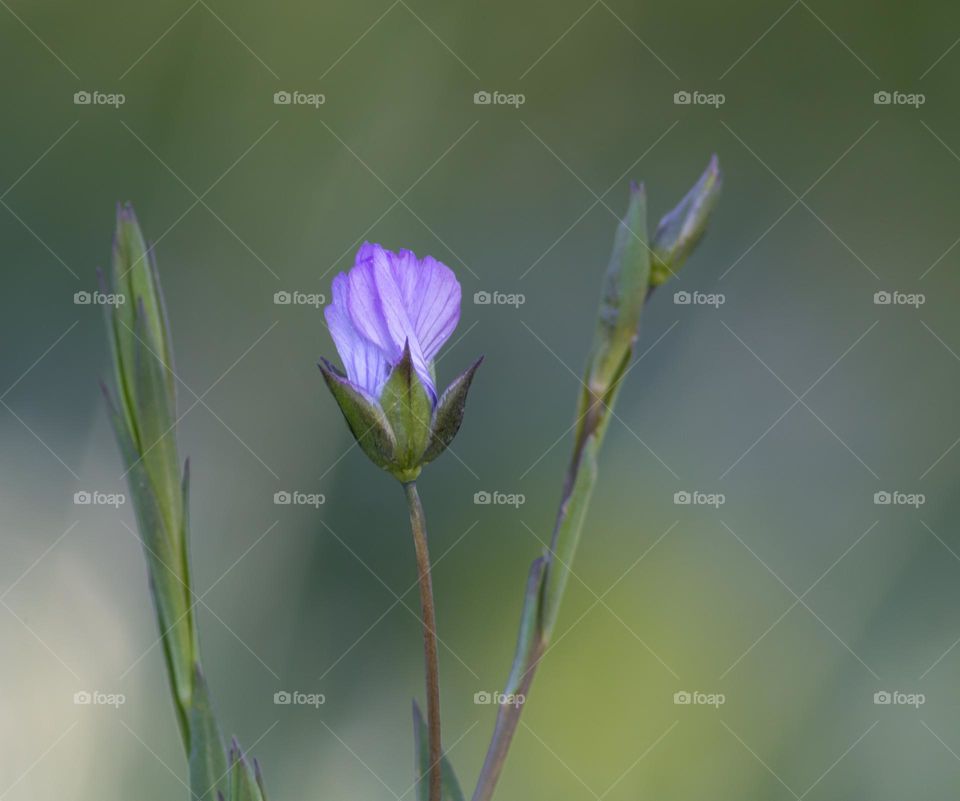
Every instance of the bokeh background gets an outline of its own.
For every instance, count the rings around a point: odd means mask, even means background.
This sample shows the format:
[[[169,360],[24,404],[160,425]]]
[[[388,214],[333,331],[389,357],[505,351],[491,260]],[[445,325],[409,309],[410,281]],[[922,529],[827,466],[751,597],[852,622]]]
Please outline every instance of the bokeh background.
[[[109,365],[100,309],[73,303],[108,259],[115,201],[132,200],[157,251],[181,378],[179,446],[193,463],[193,552],[206,666],[224,725],[262,760],[273,799],[412,798],[411,698],[423,696],[415,569],[401,491],[356,450],[314,364],[334,352],[318,308],[273,303],[276,291],[324,292],[364,238],[437,256],[457,271],[465,297],[459,330],[437,366],[442,380],[486,354],[456,446],[421,479],[431,532],[441,639],[445,739],[465,788],[472,788],[493,723],[494,707],[474,704],[475,693],[499,689],[510,665],[526,568],[550,534],[601,278],[630,177],[647,181],[652,222],[675,203],[717,151],[725,172],[725,193],[706,241],[675,282],[656,293],[645,314],[638,354],[602,455],[601,476],[552,650],[541,667],[498,794],[504,799],[943,798],[960,784],[960,620],[958,279],[960,8],[953,4],[568,0],[544,5],[397,0],[279,4],[177,0],[144,4],[0,1],[2,313],[0,317],[0,525],[0,799],[182,799],[184,769],[131,510],[74,505],[77,490],[126,491],[96,382]],[[279,490],[324,493],[320,509],[274,505]],[[321,708],[274,705],[282,690],[325,694]],[[674,504],[681,490],[724,493],[720,508]],[[274,92],[324,93],[320,107],[274,105]],[[122,106],[74,105],[75,91],[123,93]],[[121,707],[74,705],[76,691],[124,694]],[[876,291],[923,293],[923,306],[875,305]],[[673,703],[680,690],[724,694],[719,708]],[[477,90],[524,94],[522,106],[473,104]],[[875,105],[876,91],[923,93],[924,105]],[[676,91],[723,93],[722,106],[674,104]],[[475,492],[522,493],[522,506],[475,505]],[[674,291],[722,293],[723,305],[677,305]],[[922,706],[874,704],[879,691],[924,694]],[[920,506],[874,504],[879,491],[923,494]],[[523,294],[521,306],[474,304],[482,291]]]

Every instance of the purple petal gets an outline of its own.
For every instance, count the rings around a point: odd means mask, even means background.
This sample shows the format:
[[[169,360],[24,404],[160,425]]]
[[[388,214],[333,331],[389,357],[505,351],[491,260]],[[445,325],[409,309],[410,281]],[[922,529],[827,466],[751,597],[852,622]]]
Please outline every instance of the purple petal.
[[[405,298],[406,306],[425,360],[431,362],[455,329],[459,321],[461,297],[461,288],[452,270],[428,255],[417,264],[414,254],[409,254],[415,266],[410,266],[409,261],[395,267],[405,271]]]
[[[402,344],[395,341],[385,318],[374,272],[374,262],[376,255],[371,250],[369,258],[361,260],[359,253],[357,263],[345,276],[345,307],[356,330],[380,348],[392,363],[399,361],[402,351]],[[362,254],[366,246],[360,250]]]
[[[333,319],[376,350],[392,366],[400,361],[405,346],[409,344],[413,364],[421,378],[433,393],[432,363],[439,350],[452,333],[459,321],[461,290],[454,274],[449,268],[429,256],[419,260],[409,249],[393,253],[376,244],[366,243],[358,251],[355,265],[341,281],[335,281],[334,306],[342,311],[333,312]],[[348,318],[345,322],[337,318],[341,312]],[[338,296],[343,303],[337,307]]]
[[[348,379],[375,398],[379,397],[380,391],[389,374],[390,364],[386,355],[377,345],[366,338],[354,327],[347,309],[348,279],[346,275],[340,274],[334,278],[332,285],[332,303],[325,308],[325,316],[332,338],[343,363]]]

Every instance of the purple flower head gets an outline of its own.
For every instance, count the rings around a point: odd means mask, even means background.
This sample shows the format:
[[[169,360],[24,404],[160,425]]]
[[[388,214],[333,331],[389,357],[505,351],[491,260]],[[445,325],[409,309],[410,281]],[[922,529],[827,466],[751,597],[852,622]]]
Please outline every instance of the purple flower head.
[[[366,243],[358,251],[353,269],[335,276],[332,285],[332,302],[325,310],[326,320],[349,381],[377,400],[393,368],[401,361],[405,347],[409,347],[414,368],[435,401],[437,396],[432,361],[457,326],[460,312],[461,288],[452,270],[429,255],[420,260],[409,250],[391,252],[376,244]]]

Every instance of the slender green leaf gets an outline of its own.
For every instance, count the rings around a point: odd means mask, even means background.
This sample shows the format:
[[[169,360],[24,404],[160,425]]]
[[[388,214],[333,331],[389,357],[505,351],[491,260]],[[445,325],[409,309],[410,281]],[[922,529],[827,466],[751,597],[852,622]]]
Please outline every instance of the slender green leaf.
[[[587,439],[581,451],[572,490],[562,502],[552,546],[553,553],[548,561],[544,580],[541,624],[544,638],[548,640],[556,621],[564,591],[581,534],[585,517],[597,476],[597,453],[600,441],[592,433]]]
[[[504,695],[516,695],[522,691],[521,687],[530,672],[540,636],[540,627],[543,577],[548,557],[544,556],[537,559],[531,564],[526,587],[514,659],[509,676],[504,687]]]
[[[216,792],[229,793],[229,779],[227,758],[219,728],[215,718],[205,680],[199,665],[195,665],[194,690],[192,707],[190,713],[190,749],[188,757],[189,761],[190,785],[193,801],[211,801],[216,798]]]
[[[127,479],[149,570],[149,584],[154,599],[168,675],[174,695],[178,720],[185,743],[189,743],[188,717],[192,690],[192,674],[195,657],[193,650],[192,618],[186,589],[176,576],[176,566],[181,563],[181,556],[175,544],[166,534],[166,523],[162,507],[146,469],[135,448],[129,432],[106,387],[100,384],[107,403],[108,412],[127,472]]]

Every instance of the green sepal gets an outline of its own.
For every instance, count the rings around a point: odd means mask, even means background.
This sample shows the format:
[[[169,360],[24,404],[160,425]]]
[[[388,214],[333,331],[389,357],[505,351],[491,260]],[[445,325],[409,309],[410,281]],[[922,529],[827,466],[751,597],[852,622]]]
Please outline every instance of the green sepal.
[[[380,404],[396,439],[397,446],[393,461],[388,469],[398,479],[405,482],[416,478],[422,466],[422,458],[430,441],[433,412],[433,399],[414,368],[408,342],[400,361],[393,369],[381,392]]]
[[[429,801],[429,773],[431,766],[429,748],[428,728],[417,703],[414,699],[413,704],[414,734],[416,753],[417,797],[418,801]],[[465,797],[451,764],[445,755],[442,755],[440,764],[441,774],[441,801],[465,801]]]
[[[193,702],[190,714],[190,737],[189,766],[191,795],[196,799],[215,799],[218,792],[226,795],[229,791],[228,763],[221,735],[212,708],[205,680],[199,665],[195,665]]]
[[[708,166],[696,183],[675,208],[668,213],[660,220],[652,240],[653,257],[650,276],[650,286],[656,286],[665,282],[678,271],[686,259],[699,243],[706,231],[710,216],[718,198],[722,184],[722,177],[717,156],[713,154]]]
[[[326,383],[338,404],[353,435],[363,451],[379,467],[387,469],[392,465],[397,449],[397,440],[383,410],[377,402],[361,391],[345,377],[326,359],[321,359],[318,365]]]
[[[433,415],[429,444],[421,459],[423,465],[431,462],[444,452],[456,436],[462,423],[468,393],[474,376],[483,360],[482,355],[477,361],[453,381],[441,396]]]

